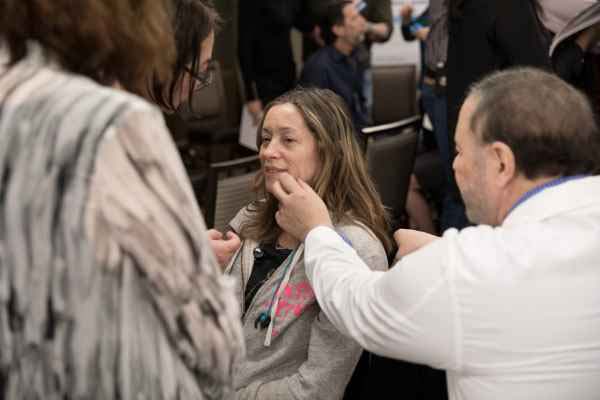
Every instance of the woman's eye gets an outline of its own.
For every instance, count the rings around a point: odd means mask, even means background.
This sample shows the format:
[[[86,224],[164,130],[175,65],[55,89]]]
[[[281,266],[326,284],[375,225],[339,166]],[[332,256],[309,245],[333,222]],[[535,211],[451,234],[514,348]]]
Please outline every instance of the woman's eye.
[[[272,138],[267,137],[263,137],[261,140],[261,143],[269,143],[271,139]]]

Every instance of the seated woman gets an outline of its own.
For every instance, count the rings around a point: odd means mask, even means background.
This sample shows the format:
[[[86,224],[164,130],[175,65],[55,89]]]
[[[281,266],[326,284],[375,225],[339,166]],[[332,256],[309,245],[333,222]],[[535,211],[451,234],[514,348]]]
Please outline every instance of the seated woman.
[[[258,143],[262,168],[257,178],[258,199],[240,211],[229,224],[243,241],[241,247],[225,269],[225,273],[238,278],[237,294],[243,313],[243,327],[247,350],[247,359],[237,367],[234,378],[238,399],[340,399],[356,365],[362,350],[356,343],[337,332],[321,311],[305,273],[303,259],[303,245],[278,227],[274,216],[279,206],[271,192],[279,174],[284,171],[311,184],[330,208],[339,234],[347,240],[367,264],[376,270],[387,270],[386,250],[390,250],[385,212],[374,185],[368,175],[365,161],[353,134],[353,126],[342,100],[331,91],[318,89],[296,89],[281,96],[268,105],[258,128]]]

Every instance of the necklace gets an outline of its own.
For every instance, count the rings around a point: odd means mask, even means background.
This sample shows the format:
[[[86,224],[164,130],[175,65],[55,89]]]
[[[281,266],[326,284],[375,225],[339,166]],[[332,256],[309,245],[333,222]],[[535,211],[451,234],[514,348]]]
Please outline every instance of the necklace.
[[[251,299],[254,297],[259,288],[263,286],[272,276],[277,269],[278,268],[275,268],[268,272],[265,278],[261,280],[249,289],[247,287],[244,294],[244,304],[245,304]]]
[[[265,285],[281,267],[293,252],[289,249],[277,250],[277,245],[274,243],[269,245],[262,244],[262,249],[258,253],[255,248],[255,253],[260,255],[260,257],[255,257],[253,268],[249,278],[242,292],[243,294],[244,308],[247,310],[251,306],[253,298],[257,295],[261,287]]]

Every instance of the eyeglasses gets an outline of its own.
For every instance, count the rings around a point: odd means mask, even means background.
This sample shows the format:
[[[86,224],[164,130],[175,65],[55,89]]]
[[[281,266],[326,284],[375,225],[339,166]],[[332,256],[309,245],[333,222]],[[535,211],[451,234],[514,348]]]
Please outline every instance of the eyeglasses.
[[[214,64],[210,61],[205,72],[196,72],[187,66],[183,69],[195,80],[195,84],[194,91],[198,91],[211,85],[214,79]]]

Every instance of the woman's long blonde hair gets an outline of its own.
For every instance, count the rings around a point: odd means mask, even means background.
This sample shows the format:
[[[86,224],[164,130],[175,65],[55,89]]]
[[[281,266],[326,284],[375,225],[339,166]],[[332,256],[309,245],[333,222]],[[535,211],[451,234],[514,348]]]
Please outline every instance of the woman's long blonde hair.
[[[354,135],[355,129],[342,99],[330,90],[311,88],[298,88],[282,95],[267,105],[258,128],[257,147],[261,148],[263,123],[270,109],[276,105],[293,104],[300,113],[309,130],[316,140],[318,153],[321,164],[318,174],[312,183],[313,188],[325,202],[335,223],[361,223],[371,230],[382,243],[387,251],[391,250],[392,244],[389,234],[388,218],[378,193],[367,171],[366,161]],[[242,237],[260,241],[274,243],[282,232],[274,219],[278,206],[276,198],[266,191],[264,174],[260,171],[255,182],[255,189],[259,199],[248,206],[247,211],[250,217],[240,228]]]

